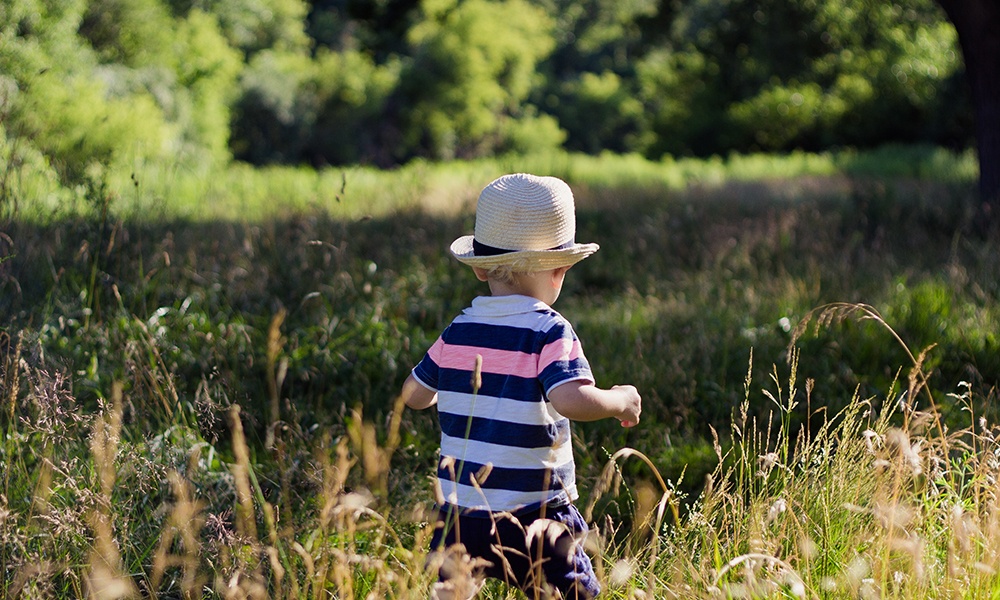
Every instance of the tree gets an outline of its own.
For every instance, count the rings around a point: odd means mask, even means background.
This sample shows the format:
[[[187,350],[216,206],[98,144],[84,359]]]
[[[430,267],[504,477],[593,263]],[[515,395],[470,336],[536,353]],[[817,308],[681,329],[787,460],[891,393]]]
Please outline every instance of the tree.
[[[144,79],[150,71],[134,69],[122,64],[99,62],[103,50],[108,50],[109,60],[117,60],[126,54],[138,64],[153,54],[141,51],[135,43],[118,35],[122,29],[104,29],[91,21],[85,29],[102,40],[101,49],[94,48],[89,39],[79,34],[88,9],[87,2],[39,2],[29,0],[3,3],[0,9],[0,72],[5,92],[1,107],[3,134],[18,154],[41,155],[58,172],[63,183],[76,184],[105,167],[128,164],[140,153],[160,162],[171,156],[172,128]],[[4,158],[18,164],[22,159],[9,149]],[[136,5],[140,3],[110,2],[104,4]]]
[[[672,8],[672,21],[654,20],[651,26],[670,28],[659,34],[666,42],[636,61],[638,95],[643,101],[653,135],[641,137],[652,142],[643,152],[654,157],[663,152],[704,154],[756,151],[822,150],[834,146],[870,147],[889,142],[956,143],[963,133],[953,126],[955,107],[938,108],[960,67],[955,32],[934,0],[908,0],[903,3],[860,0],[690,0]]]
[[[981,224],[984,229],[996,226],[1000,204],[1000,33],[1000,4],[995,0],[938,0],[956,29],[965,64],[967,78],[971,91],[976,117],[976,137],[980,168]]]
[[[286,51],[306,51],[310,43],[305,28],[309,8],[305,0],[165,0],[178,17],[186,16],[192,11],[201,11],[215,16],[221,29],[229,44],[241,50],[248,56],[267,49]]]
[[[359,49],[371,54],[376,64],[381,65],[406,52],[406,33],[421,14],[419,0],[311,0],[307,23],[307,32],[314,41],[316,48],[326,47],[336,51]]]
[[[525,0],[425,0],[422,6],[425,16],[409,33],[413,59],[401,76],[401,100],[406,108],[405,123],[405,144],[412,152],[437,159],[471,158],[490,154],[507,143],[503,138],[506,120],[524,117],[526,100],[538,81],[536,67],[554,47],[551,21],[543,11]]]

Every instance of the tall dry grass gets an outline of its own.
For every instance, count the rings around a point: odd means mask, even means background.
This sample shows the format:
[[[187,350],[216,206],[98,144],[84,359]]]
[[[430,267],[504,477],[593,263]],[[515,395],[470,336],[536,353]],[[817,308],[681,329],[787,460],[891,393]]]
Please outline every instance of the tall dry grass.
[[[261,467],[245,434],[240,405],[215,406],[227,416],[230,434],[227,448],[215,447],[178,419],[165,432],[147,437],[130,429],[141,416],[128,412],[129,399],[117,383],[111,397],[89,415],[71,396],[66,376],[37,367],[38,357],[26,357],[19,342],[4,355],[2,377],[5,410],[0,511],[0,563],[5,598],[90,597],[103,599],[145,597],[297,598],[422,597],[429,584],[422,565],[426,534],[412,523],[420,512],[390,510],[386,492],[391,456],[398,437],[399,417],[390,419],[387,443],[376,442],[376,427],[356,413],[345,435],[335,440],[322,434],[309,441],[290,432],[292,428],[275,421],[270,460],[282,467],[266,474],[279,480],[262,480]]]
[[[854,398],[839,414],[827,415],[823,406],[811,406],[812,380],[797,388],[798,354],[793,347],[785,379],[774,367],[770,389],[759,390],[759,398],[773,407],[772,418],[761,421],[747,415],[755,397],[748,368],[744,401],[732,422],[730,436],[716,436],[714,443],[719,465],[686,512],[674,487],[656,476],[658,486],[632,490],[637,523],[620,544],[610,546],[604,561],[612,567],[607,576],[617,596],[629,598],[995,598],[1000,591],[1000,437],[1000,427],[974,414],[976,389],[964,381],[952,398],[968,410],[967,426],[950,430],[941,420],[923,368],[923,353],[914,356],[901,385],[887,391],[885,398]],[[838,304],[823,307],[811,315],[820,326],[852,316],[877,321],[903,343],[871,306]],[[803,401],[822,420],[817,430],[790,429],[788,415]],[[620,465],[613,461],[606,470],[599,493],[621,484]],[[624,450],[612,457],[617,461],[637,457],[655,471],[655,464],[635,450]],[[616,531],[610,522],[604,531]]]
[[[424,568],[429,532],[426,499],[390,497],[393,457],[401,441],[402,406],[397,403],[386,422],[375,424],[354,412],[343,435],[298,433],[280,404],[271,417],[267,468],[246,436],[243,412],[237,404],[214,406],[229,421],[226,447],[203,440],[179,418],[167,431],[149,436],[137,432],[128,396],[119,384],[95,412],[84,411],[69,392],[66,375],[44,368],[44,361],[13,340],[3,358],[4,439],[0,499],[0,561],[6,598],[183,598],[424,598],[434,583]],[[587,542],[609,598],[994,598],[1000,591],[1000,427],[974,414],[976,390],[964,383],[951,399],[967,407],[968,425],[951,430],[938,417],[919,353],[884,397],[855,398],[834,415],[812,404],[812,380],[798,380],[798,353],[793,347],[788,364],[772,367],[769,388],[753,389],[751,352],[742,404],[727,431],[713,439],[718,465],[698,497],[685,497],[677,482],[661,477],[656,462],[634,447],[615,452],[588,496],[585,514],[596,526]],[[872,307],[836,304],[810,315],[820,326],[853,317],[875,320],[892,331]],[[817,420],[816,428],[798,428],[788,416],[803,403]],[[599,507],[610,501],[626,507],[633,518],[617,521]],[[518,595],[497,585],[486,585],[481,598],[514,598]],[[770,406],[770,419],[755,418],[754,404]]]

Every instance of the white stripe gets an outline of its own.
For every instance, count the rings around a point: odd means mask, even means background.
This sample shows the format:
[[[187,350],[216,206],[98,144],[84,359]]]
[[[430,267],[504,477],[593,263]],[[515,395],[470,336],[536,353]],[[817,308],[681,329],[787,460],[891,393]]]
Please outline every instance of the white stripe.
[[[457,461],[466,460],[478,463],[491,463],[496,467],[526,469],[556,469],[573,462],[572,442],[568,441],[560,446],[553,448],[526,449],[442,435],[441,443],[441,457],[454,457]]]
[[[540,492],[521,492],[517,491],[477,489],[471,486],[457,483],[453,481],[438,479],[445,501],[466,508],[496,511],[511,511],[527,505],[545,503],[564,495],[568,501],[575,501],[578,497],[578,492],[575,485],[569,487],[564,490],[552,490]]]
[[[527,402],[489,396],[440,391],[438,401],[438,411],[464,417],[471,416],[475,417],[527,425],[551,425],[564,418],[547,401]]]

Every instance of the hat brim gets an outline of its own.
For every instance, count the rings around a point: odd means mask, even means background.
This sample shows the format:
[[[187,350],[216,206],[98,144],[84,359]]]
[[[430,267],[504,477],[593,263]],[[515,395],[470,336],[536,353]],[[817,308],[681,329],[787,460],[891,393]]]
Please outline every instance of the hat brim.
[[[500,254],[485,256],[475,256],[473,248],[473,234],[457,238],[452,244],[450,250],[454,257],[461,262],[470,266],[488,269],[500,266],[509,266],[517,272],[538,272],[572,265],[588,257],[599,249],[599,245],[595,243],[579,244],[556,250],[532,250],[514,251]]]

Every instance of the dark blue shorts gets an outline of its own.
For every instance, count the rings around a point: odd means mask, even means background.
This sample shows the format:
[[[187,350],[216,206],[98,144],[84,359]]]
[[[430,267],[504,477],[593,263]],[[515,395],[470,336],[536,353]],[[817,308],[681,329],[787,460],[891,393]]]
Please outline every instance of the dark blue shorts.
[[[484,516],[455,515],[455,510],[441,509],[431,544],[432,551],[440,550],[461,542],[471,557],[484,559],[490,564],[481,572],[484,576],[499,579],[522,590],[531,598],[537,597],[534,593],[544,581],[561,591],[564,599],[592,599],[600,593],[600,586],[594,573],[592,564],[582,545],[583,538],[588,531],[588,526],[577,508],[571,504],[557,507],[548,506],[511,517],[503,512]],[[543,535],[535,535],[529,544],[527,533],[532,524],[544,518],[554,521]],[[438,572],[441,580],[446,581],[450,575],[442,569]],[[535,529],[546,523],[537,523]]]

